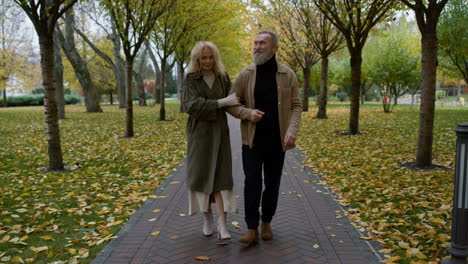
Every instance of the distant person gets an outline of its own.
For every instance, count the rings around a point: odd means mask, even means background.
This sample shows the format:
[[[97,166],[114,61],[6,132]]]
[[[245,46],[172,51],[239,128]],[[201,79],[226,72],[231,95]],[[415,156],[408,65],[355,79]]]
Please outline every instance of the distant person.
[[[193,48],[191,52],[191,58],[185,78],[182,96],[183,109],[189,116],[186,129],[188,138],[187,161],[187,174],[186,183],[189,190],[189,216],[199,211],[204,213],[203,235],[210,237],[213,233],[213,217],[210,203],[215,203],[218,217],[217,229],[219,239],[230,239],[231,237],[226,224],[227,212],[235,212],[237,207],[233,187],[231,151],[229,130],[225,107],[238,105],[239,101],[235,93],[228,96],[231,86],[229,76],[225,73],[218,49],[213,43],[206,41],[199,41]]]
[[[291,69],[277,61],[275,54],[278,48],[278,37],[271,31],[262,30],[256,37],[254,43],[253,57],[254,63],[243,70],[235,80],[232,91],[239,96],[243,105],[229,107],[227,111],[234,116],[241,119],[242,147],[242,156],[245,179],[244,193],[245,219],[248,229],[245,235],[239,239],[239,243],[256,243],[258,239],[258,231],[259,221],[261,218],[261,237],[264,241],[273,239],[273,233],[270,224],[276,211],[281,178],[286,150],[294,148],[299,128],[302,110],[302,106],[299,95],[296,75]],[[262,194],[263,183],[265,187]],[[261,216],[259,210],[261,204]]]

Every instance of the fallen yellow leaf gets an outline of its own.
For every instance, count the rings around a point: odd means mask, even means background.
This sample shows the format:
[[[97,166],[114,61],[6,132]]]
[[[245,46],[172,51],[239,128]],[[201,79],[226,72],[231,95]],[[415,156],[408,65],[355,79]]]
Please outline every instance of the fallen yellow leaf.
[[[201,261],[209,261],[211,258],[207,256],[198,256],[194,258],[194,260]]]

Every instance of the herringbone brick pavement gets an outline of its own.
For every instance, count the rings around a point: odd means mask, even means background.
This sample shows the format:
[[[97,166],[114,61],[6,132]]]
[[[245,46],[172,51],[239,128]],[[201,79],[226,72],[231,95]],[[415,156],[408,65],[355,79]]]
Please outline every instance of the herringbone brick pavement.
[[[243,173],[242,166],[239,121],[230,117],[231,140],[233,152],[234,191],[238,196],[239,213],[227,215],[232,238],[226,245],[218,245],[216,234],[207,238],[202,235],[202,215],[187,216],[188,206],[187,190],[184,183],[185,173],[185,165],[176,169],[153,195],[160,196],[167,196],[167,198],[148,199],[117,235],[95,259],[92,264],[107,264],[198,263],[202,262],[193,259],[198,256],[208,256],[210,259],[204,263],[251,263],[258,264],[281,263],[294,264],[298,263],[361,264],[379,263],[380,257],[376,251],[378,245],[358,239],[361,234],[350,224],[349,219],[335,217],[342,210],[329,192],[320,183],[320,177],[304,170],[300,151],[296,149],[287,152],[281,185],[280,194],[277,212],[272,222],[272,227],[275,235],[272,241],[260,241],[259,245],[248,248],[236,241],[245,231],[243,200]],[[236,229],[232,222],[239,222],[241,230]],[[156,231],[161,231],[157,236],[150,234]],[[158,208],[160,212],[153,212]]]

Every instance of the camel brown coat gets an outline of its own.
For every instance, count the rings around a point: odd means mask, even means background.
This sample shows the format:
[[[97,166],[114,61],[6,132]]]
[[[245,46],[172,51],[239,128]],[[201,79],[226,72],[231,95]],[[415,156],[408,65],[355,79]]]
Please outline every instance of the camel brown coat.
[[[288,67],[278,62],[278,69],[276,75],[276,79],[278,94],[278,109],[281,141],[283,145],[283,152],[293,147],[284,147],[284,140],[287,133],[297,137],[299,129],[302,111],[302,104],[299,95],[297,80],[295,73]],[[252,147],[255,133],[256,123],[249,121],[251,111],[255,108],[254,93],[256,77],[256,66],[253,64],[245,68],[236,79],[233,85],[231,92],[236,92],[237,96],[240,97],[241,101],[245,101],[245,105],[228,107],[227,110],[233,116],[241,119],[241,124],[242,144]]]

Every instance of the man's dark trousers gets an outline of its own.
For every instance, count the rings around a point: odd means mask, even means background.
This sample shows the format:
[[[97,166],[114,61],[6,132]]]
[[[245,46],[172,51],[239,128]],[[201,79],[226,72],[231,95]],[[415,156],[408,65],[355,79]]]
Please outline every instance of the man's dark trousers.
[[[242,151],[243,167],[245,176],[244,189],[245,220],[249,229],[257,229],[259,224],[260,215],[259,208],[261,201],[262,211],[261,218],[262,222],[270,223],[276,211],[285,154],[281,148],[269,148],[265,147],[259,148],[255,147],[251,148],[247,145],[242,145]],[[264,174],[264,180],[265,188],[262,195],[262,167]]]

